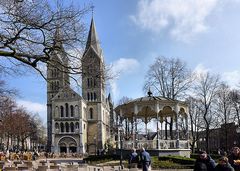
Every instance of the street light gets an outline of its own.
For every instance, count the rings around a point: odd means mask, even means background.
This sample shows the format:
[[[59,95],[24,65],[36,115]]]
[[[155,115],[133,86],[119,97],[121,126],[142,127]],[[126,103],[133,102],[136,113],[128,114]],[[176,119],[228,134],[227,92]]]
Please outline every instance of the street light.
[[[122,126],[124,125],[120,124],[118,125],[118,129],[120,136],[120,166],[122,170],[123,168],[123,163],[122,165],[123,156],[122,152],[123,144],[123,137],[122,132],[123,134],[123,130]]]

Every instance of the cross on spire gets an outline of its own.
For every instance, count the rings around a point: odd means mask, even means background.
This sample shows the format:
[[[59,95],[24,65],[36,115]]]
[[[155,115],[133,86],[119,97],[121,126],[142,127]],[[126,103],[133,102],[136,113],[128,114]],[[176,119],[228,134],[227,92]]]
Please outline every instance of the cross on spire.
[[[93,18],[94,8],[95,6],[94,5],[90,5],[92,6],[90,7],[92,11],[92,16]]]

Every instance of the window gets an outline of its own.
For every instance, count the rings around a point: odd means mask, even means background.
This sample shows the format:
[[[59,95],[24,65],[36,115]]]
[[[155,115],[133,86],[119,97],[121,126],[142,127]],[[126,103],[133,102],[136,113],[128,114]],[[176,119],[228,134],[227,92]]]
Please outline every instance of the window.
[[[79,123],[77,121],[75,124],[75,128],[78,129],[79,129]]]
[[[60,123],[61,131],[59,132],[64,132],[64,124],[62,123]]]
[[[59,124],[57,123],[55,123],[55,129],[58,130],[59,128]]]
[[[93,93],[91,91],[91,101],[93,101]]]
[[[61,113],[61,117],[64,117],[64,110],[63,106],[60,106]]]
[[[69,123],[67,122],[65,123],[66,131],[67,132],[69,132]]]
[[[94,92],[94,100],[97,100],[96,92]]]
[[[90,95],[88,91],[87,96],[88,102],[90,99]]]
[[[69,117],[69,113],[68,104],[68,103],[65,104],[66,116],[67,117]]]
[[[97,84],[96,83],[96,79],[94,79],[94,86],[95,88]]]
[[[72,132],[74,132],[74,125],[72,121],[70,124],[71,133]]]
[[[71,104],[70,109],[70,113],[71,117],[74,117],[74,108]]]
[[[93,119],[93,108],[90,108],[89,111],[89,119]]]

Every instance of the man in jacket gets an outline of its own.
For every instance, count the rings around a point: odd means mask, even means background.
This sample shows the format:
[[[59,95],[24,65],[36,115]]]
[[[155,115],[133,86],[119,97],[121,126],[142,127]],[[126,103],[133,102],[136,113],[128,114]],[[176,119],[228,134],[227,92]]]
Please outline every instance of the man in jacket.
[[[142,164],[143,171],[148,171],[149,168],[151,164],[151,158],[149,153],[144,150],[146,149],[142,148],[141,151],[140,155],[140,159]]]
[[[215,171],[234,171],[234,168],[229,164],[228,159],[227,157],[221,157],[219,160],[219,162],[217,166],[215,167]]]
[[[139,157],[137,153],[136,154],[136,150],[137,149],[133,148],[130,155],[129,156],[129,168],[137,168],[138,163],[139,161]]]
[[[195,163],[194,170],[195,171],[214,171],[214,169],[216,166],[215,161],[208,155],[207,154],[205,151],[201,151],[203,152],[200,152],[199,157],[196,161]]]

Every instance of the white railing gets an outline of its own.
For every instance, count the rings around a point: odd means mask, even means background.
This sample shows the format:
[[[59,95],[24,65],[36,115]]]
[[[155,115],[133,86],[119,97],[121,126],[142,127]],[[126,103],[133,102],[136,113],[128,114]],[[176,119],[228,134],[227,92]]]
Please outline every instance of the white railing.
[[[123,149],[130,149],[134,147],[140,148],[143,147],[149,149],[157,149],[157,140],[138,140],[137,142],[131,141],[123,141]],[[177,149],[177,140],[159,140],[159,149]],[[187,140],[179,140],[179,148],[182,149],[187,149],[189,148]]]

